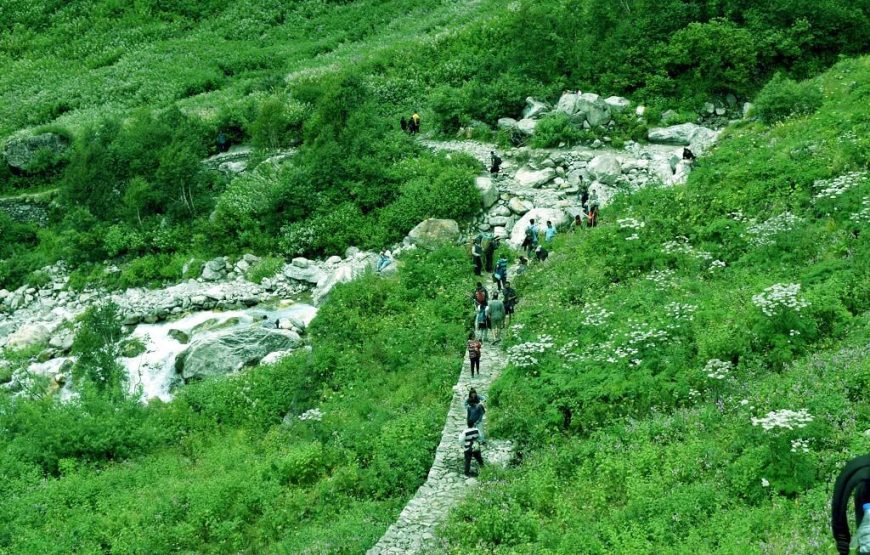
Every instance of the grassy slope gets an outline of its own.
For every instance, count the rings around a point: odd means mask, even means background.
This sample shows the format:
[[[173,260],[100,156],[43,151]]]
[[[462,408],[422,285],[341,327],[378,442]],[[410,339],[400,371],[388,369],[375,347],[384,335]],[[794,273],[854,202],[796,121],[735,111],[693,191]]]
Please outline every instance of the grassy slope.
[[[510,345],[552,335],[554,346],[529,367],[512,366],[495,386],[491,401],[492,432],[515,438],[523,445],[525,465],[505,472],[493,472],[482,493],[456,512],[447,528],[452,553],[467,552],[469,538],[478,538],[478,549],[502,553],[832,553],[827,516],[833,478],[847,459],[870,451],[868,396],[870,385],[868,279],[870,275],[870,239],[867,219],[854,218],[870,193],[870,180],[861,181],[836,199],[818,199],[814,181],[868,168],[870,121],[870,57],[841,62],[818,79],[827,100],[816,114],[771,127],[750,122],[728,132],[712,155],[702,160],[685,187],[642,192],[603,211],[601,228],[557,240],[551,260],[519,283],[524,299]],[[750,298],[776,282],[800,284],[810,307],[766,317]],[[806,408],[815,420],[805,429],[765,434],[749,420],[773,410]],[[792,230],[766,233],[769,244],[758,246],[747,241],[751,217],[763,222],[788,210],[799,218]],[[722,382],[708,378],[703,366],[713,358],[736,364]],[[669,255],[662,244],[685,236],[694,250]],[[809,452],[791,453],[791,439],[809,438]],[[696,306],[692,318],[676,315],[671,303]],[[665,331],[666,337],[639,339],[632,331]],[[654,270],[674,272],[657,284],[648,279]],[[712,258],[726,262],[724,269],[710,269]],[[603,307],[611,316],[587,321]],[[619,347],[638,349],[621,357]],[[637,230],[626,217],[646,224]]]
[[[0,400],[0,476],[0,554],[209,552],[214,553],[357,553],[377,540],[426,476],[432,460],[464,345],[465,298],[454,293],[468,288],[466,257],[461,249],[451,248],[428,255],[407,255],[400,279],[380,279],[374,276],[337,288],[311,328],[313,352],[301,353],[273,367],[253,369],[233,379],[210,381],[186,387],[170,405],[155,403],[144,409],[112,408],[93,417],[100,406],[79,408],[42,402]],[[315,406],[324,412],[321,422],[301,422],[295,417]],[[119,411],[133,416],[125,421],[116,416]],[[280,423],[289,411],[290,425]]]

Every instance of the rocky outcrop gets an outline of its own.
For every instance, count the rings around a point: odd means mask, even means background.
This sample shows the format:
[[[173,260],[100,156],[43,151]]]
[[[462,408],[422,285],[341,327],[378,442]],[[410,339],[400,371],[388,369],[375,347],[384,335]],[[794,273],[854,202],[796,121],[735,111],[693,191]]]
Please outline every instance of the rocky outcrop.
[[[36,323],[31,324],[26,324],[22,326],[15,332],[9,336],[6,343],[6,348],[14,350],[20,350],[30,348],[47,342],[50,337],[51,331],[47,325]]]
[[[482,203],[484,209],[487,209],[494,205],[498,200],[500,194],[491,177],[480,176],[475,179],[475,184],[480,194]]]
[[[538,170],[534,170],[526,165],[518,170],[514,176],[514,179],[520,186],[534,188],[539,188],[552,180],[556,175],[554,168],[545,168]]]
[[[458,224],[455,220],[445,219],[427,219],[416,226],[409,232],[408,239],[410,243],[422,248],[434,248],[445,243],[452,243],[459,239],[460,233]]]
[[[3,157],[8,165],[16,170],[27,171],[38,158],[47,154],[54,158],[61,156],[70,144],[65,137],[54,133],[43,133],[33,136],[13,138],[4,145],[3,152]]]
[[[227,330],[193,342],[176,360],[176,369],[186,383],[212,376],[223,375],[237,371],[244,367],[255,364],[268,354],[278,351],[285,351],[298,347],[301,343],[301,337],[296,333],[289,330],[272,329],[255,326],[244,328]]]
[[[718,135],[717,131],[692,123],[684,123],[667,127],[650,129],[648,133],[648,140],[653,143],[661,144],[689,146],[695,154],[700,154],[706,151],[715,141]]]
[[[591,177],[596,180],[607,185],[614,185],[616,181],[622,174],[622,170],[621,165],[618,159],[615,155],[605,154],[594,157],[588,164],[587,170]]]
[[[532,119],[538,118],[547,112],[551,107],[547,104],[537,100],[532,97],[526,97],[526,105],[522,112],[523,118]]]

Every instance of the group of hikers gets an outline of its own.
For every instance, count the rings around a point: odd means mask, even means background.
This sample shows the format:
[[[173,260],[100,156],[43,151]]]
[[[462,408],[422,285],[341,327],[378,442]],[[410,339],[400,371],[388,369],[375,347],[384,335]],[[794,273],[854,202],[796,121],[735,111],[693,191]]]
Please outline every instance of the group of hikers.
[[[419,133],[420,129],[420,117],[418,113],[414,112],[407,120],[403,115],[400,120],[400,126],[402,131],[408,133],[412,135]]]

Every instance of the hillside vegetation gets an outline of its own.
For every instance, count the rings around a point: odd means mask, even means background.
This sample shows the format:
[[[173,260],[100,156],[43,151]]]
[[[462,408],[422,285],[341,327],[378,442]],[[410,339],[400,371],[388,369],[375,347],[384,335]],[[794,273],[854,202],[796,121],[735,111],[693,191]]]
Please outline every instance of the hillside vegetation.
[[[870,451],[868,312],[870,305],[870,176],[867,172],[870,128],[870,57],[840,63],[807,86],[819,87],[825,100],[814,115],[793,117],[779,124],[745,123],[729,130],[711,156],[700,160],[685,187],[651,189],[622,198],[602,212],[602,226],[560,238],[548,263],[537,267],[518,283],[526,293],[508,347],[513,363],[491,390],[492,432],[523,442],[523,465],[503,473],[493,472],[481,492],[457,511],[447,529],[452,553],[467,553],[469,537],[483,553],[830,553],[834,547],[829,535],[829,499],[834,479],[846,460]],[[797,412],[768,418],[771,411]]]

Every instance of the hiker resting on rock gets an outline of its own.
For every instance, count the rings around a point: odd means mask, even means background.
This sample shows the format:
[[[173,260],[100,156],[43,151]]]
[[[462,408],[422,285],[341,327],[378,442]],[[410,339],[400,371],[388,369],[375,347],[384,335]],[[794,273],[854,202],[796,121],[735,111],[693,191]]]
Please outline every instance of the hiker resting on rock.
[[[503,301],[499,299],[499,294],[495,292],[492,299],[488,304],[486,310],[488,318],[489,327],[493,328],[494,342],[499,342],[501,332],[504,327],[504,323],[506,314],[505,307]]]
[[[480,373],[480,363],[482,344],[476,337],[473,331],[469,333],[467,344],[467,348],[470,364],[471,376],[474,377],[476,369],[478,376]]]
[[[687,147],[686,146],[683,150],[682,155],[683,160],[690,162],[694,161],[696,157],[695,156],[693,152]]]
[[[470,467],[472,458],[477,461],[479,468],[484,465],[481,453],[480,432],[477,428],[469,427],[460,433],[460,440],[464,453],[464,472],[466,476],[471,476]]]
[[[389,250],[383,249],[379,255],[377,263],[376,270],[379,273],[383,271],[392,261],[391,254]]]
[[[500,167],[502,163],[502,159],[493,151],[490,151],[491,163],[490,172],[495,175],[500,173]]]
[[[476,428],[479,430],[481,443],[485,443],[484,424],[484,415],[486,411],[483,403],[484,399],[482,396],[479,396],[475,388],[471,388],[468,396],[464,403],[467,415],[467,427],[472,428]]]

